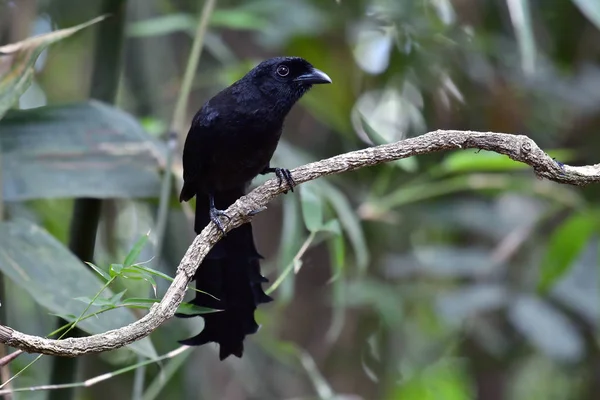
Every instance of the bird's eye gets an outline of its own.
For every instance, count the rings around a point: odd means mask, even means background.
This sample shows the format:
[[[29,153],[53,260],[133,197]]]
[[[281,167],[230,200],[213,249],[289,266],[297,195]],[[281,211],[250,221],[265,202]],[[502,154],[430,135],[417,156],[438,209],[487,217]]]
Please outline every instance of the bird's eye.
[[[284,65],[279,65],[276,71],[278,75],[282,77],[285,77],[290,74],[288,73],[290,72],[288,67]]]

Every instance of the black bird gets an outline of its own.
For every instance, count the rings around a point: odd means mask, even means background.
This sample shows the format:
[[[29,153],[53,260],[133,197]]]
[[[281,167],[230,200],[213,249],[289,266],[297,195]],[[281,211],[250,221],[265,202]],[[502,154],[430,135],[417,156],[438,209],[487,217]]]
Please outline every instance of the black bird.
[[[195,232],[199,234],[212,220],[223,231],[221,217],[228,218],[223,211],[244,194],[251,181],[259,174],[275,173],[280,184],[287,184],[292,192],[294,183],[289,170],[270,166],[270,161],[281,136],[284,120],[293,105],[315,84],[331,83],[331,79],[304,59],[296,57],[277,57],[262,62],[239,80],[207,101],[193,119],[183,150],[184,183],[179,201],[187,201],[196,195]],[[191,304],[223,311],[201,315],[205,322],[204,330],[196,336],[179,342],[186,345],[201,345],[211,342],[219,343],[221,361],[232,354],[240,358],[243,353],[243,341],[246,335],[256,333],[259,327],[254,318],[254,312],[258,304],[273,301],[263,290],[262,283],[269,281],[261,275],[259,261],[262,257],[255,248],[251,225],[247,223],[231,231],[217,243],[205,258],[195,274],[196,288],[211,295],[197,293]]]

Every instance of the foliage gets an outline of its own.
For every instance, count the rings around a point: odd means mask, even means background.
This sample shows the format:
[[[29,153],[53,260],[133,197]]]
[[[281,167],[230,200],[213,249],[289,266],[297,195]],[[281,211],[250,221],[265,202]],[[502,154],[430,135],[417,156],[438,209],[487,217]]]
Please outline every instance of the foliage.
[[[145,398],[231,398],[234,391],[244,398],[484,399],[588,399],[597,393],[599,348],[596,340],[600,300],[598,284],[598,188],[571,188],[536,179],[530,169],[492,152],[458,151],[410,159],[306,184],[257,217],[255,230],[276,302],[257,311],[263,329],[249,340],[244,359],[217,366],[214,348],[207,346],[172,356],[177,340],[199,330],[196,319],[172,321],[126,350],[88,360],[82,381],[109,368],[123,374],[166,353],[167,364],[148,365]],[[171,166],[167,133],[202,1],[129,0],[126,54],[116,107],[88,99],[90,70],[104,60],[91,57],[101,1],[0,2],[0,54],[0,211],[0,269],[6,280],[1,294],[3,323],[32,334],[45,335],[54,329],[49,314],[57,314],[92,334],[134,321],[161,296],[192,236],[186,209],[167,196],[168,216],[165,235],[155,235],[162,179],[172,174],[178,187],[181,164],[177,154]],[[576,0],[544,3],[524,0],[464,1],[438,0],[292,0],[220,0],[213,14],[189,102],[187,121],[206,98],[239,77],[266,54],[302,55],[331,76],[335,84],[312,91],[291,115],[273,164],[288,168],[353,149],[398,140],[438,128],[493,131],[527,134],[561,162],[592,164],[597,162],[600,70],[597,63],[600,34],[600,3],[595,0]],[[96,244],[97,260],[87,269],[66,247],[73,197],[106,198]],[[82,384],[81,398],[130,398],[133,373],[93,386]],[[50,365],[43,358],[12,381],[16,388],[46,383]],[[10,364],[13,376],[33,358],[24,355]],[[131,349],[148,360],[135,362]],[[17,398],[37,398],[38,391]]]

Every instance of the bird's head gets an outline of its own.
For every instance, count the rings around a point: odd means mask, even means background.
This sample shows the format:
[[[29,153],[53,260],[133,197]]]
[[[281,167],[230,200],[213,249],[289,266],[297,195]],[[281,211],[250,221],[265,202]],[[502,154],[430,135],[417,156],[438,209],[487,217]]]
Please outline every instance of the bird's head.
[[[297,101],[315,84],[327,84],[332,82],[328,75],[312,66],[309,62],[299,57],[276,57],[264,61],[258,65],[248,73],[244,79],[249,79],[263,94],[273,98],[276,102],[291,102],[290,106]]]

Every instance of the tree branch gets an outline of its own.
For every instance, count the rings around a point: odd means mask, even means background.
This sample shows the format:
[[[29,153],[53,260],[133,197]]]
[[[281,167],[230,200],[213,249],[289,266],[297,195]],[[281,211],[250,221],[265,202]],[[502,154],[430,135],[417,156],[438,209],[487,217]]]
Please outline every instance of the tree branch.
[[[506,155],[512,159],[530,165],[538,177],[545,178],[556,182],[577,185],[600,182],[600,164],[576,167],[561,164],[553,160],[537,146],[535,142],[526,136],[499,133],[449,130],[439,130],[416,137],[393,143],[347,153],[299,167],[292,171],[294,180],[299,184],[325,176],[354,170],[416,155],[454,149],[482,149]],[[0,325],[0,342],[27,352],[72,357],[93,353],[98,353],[119,348],[145,337],[173,315],[183,299],[186,287],[200,263],[212,247],[223,236],[211,223],[195,239],[186,252],[178,267],[176,276],[160,303],[154,305],[147,315],[132,324],[100,334],[84,337],[55,340],[28,335],[14,330],[9,327]],[[276,179],[271,179],[234,203],[226,212],[231,218],[225,228],[226,232],[251,220],[252,211],[262,209],[285,189],[279,187]]]

